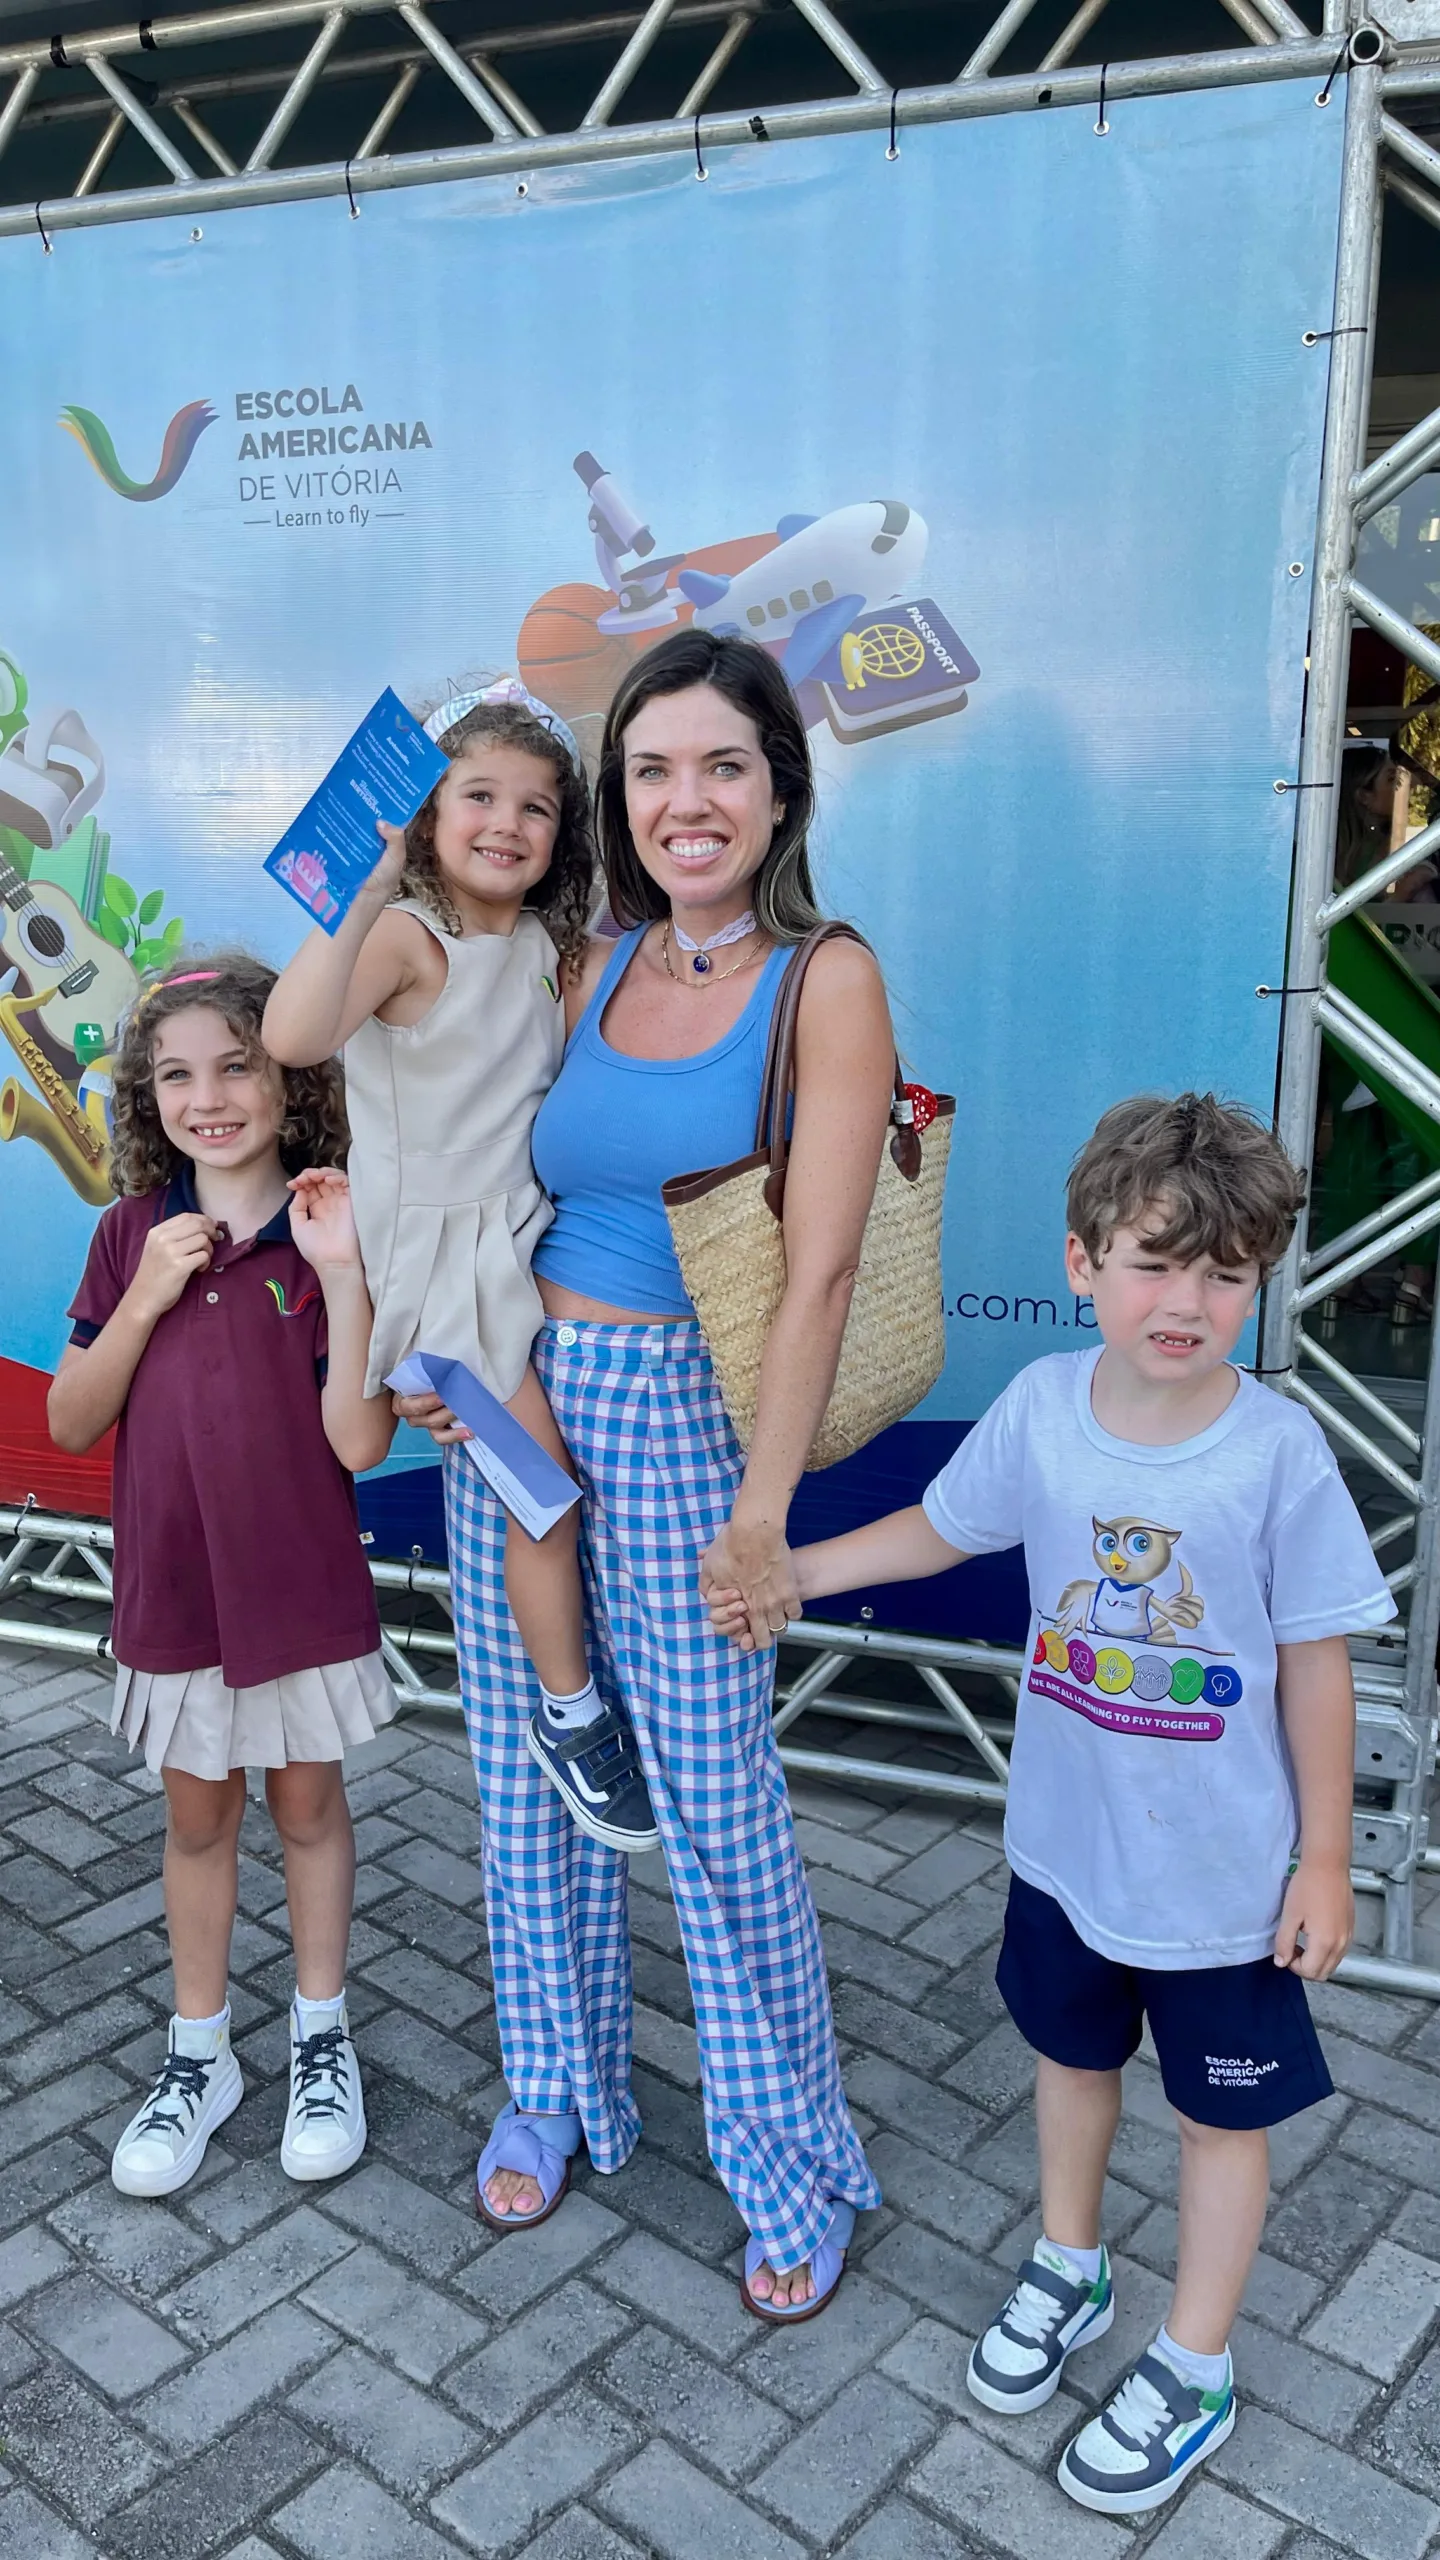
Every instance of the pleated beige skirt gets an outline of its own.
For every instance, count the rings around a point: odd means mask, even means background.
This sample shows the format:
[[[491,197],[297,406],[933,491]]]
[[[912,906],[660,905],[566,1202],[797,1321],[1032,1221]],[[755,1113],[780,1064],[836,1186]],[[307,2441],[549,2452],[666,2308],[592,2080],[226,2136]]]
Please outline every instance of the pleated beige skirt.
[[[391,1722],[400,1705],[377,1650],[366,1657],[300,1671],[266,1683],[235,1689],[226,1685],[219,1666],[171,1674],[149,1673],[118,1664],[111,1725],[156,1773],[168,1767],[209,1780],[223,1780],[232,1769],[284,1767],[292,1763],[334,1761]]]

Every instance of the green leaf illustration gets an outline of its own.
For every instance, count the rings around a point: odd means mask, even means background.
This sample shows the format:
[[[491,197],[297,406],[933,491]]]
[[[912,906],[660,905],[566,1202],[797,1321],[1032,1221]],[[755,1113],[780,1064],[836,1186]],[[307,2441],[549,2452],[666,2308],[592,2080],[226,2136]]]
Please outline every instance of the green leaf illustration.
[[[103,892],[104,905],[118,917],[129,917],[134,914],[137,906],[136,894],[131,886],[118,874],[111,872],[106,879]]]
[[[167,955],[173,954],[184,941],[184,926],[182,918],[174,917],[166,925],[162,939]]]
[[[138,918],[141,926],[148,926],[159,916],[164,904],[164,892],[159,889],[146,895],[139,905]]]
[[[128,926],[123,918],[103,906],[97,921],[98,930],[107,941],[122,951],[127,950],[131,938]]]
[[[142,972],[164,966],[168,956],[167,946],[162,939],[141,939],[134,947],[130,955],[134,966]]]

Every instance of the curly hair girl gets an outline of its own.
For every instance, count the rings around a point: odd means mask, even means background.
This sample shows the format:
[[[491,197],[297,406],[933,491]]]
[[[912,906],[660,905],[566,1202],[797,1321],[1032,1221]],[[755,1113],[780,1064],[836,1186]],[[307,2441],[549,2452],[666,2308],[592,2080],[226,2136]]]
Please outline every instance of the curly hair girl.
[[[115,1059],[111,1183],[121,1198],[159,1190],[179,1172],[182,1160],[163,1130],[155,1092],[153,1060],[157,1030],[167,1017],[200,1005],[223,1017],[254,1065],[266,1060],[261,1035],[262,1018],[277,972],[242,950],[188,956],[183,967],[155,979],[145,988],[122,1028]],[[310,1066],[283,1069],[286,1109],[280,1136],[281,1160],[288,1175],[310,1167],[340,1167],[345,1163],[349,1140],[339,1063],[331,1059]]]
[[[594,897],[595,857],[589,789],[585,778],[555,734],[532,712],[515,702],[481,702],[452,724],[437,740],[441,751],[452,760],[484,741],[511,747],[551,764],[561,810],[549,870],[525,894],[524,904],[535,909],[564,962],[578,959],[585,949]],[[421,903],[448,934],[458,936],[463,928],[435,856],[438,784],[406,830],[406,865],[394,897]]]

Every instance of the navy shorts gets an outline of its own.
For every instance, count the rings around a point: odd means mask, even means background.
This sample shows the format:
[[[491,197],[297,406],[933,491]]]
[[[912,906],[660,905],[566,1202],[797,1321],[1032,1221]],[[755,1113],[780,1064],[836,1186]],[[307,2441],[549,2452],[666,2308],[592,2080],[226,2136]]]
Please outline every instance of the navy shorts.
[[[1179,2112],[1202,2125],[1254,2130],[1277,2123],[1333,2093],[1300,1978],[1268,1957],[1245,1963],[1183,1972],[1127,1967],[1087,1946],[1055,1898],[1012,1876],[996,1980],[1010,2014],[1025,2039],[1040,2055],[1069,2068],[1100,2071],[1117,2069],[1136,2052],[1148,2017],[1167,2099]]]

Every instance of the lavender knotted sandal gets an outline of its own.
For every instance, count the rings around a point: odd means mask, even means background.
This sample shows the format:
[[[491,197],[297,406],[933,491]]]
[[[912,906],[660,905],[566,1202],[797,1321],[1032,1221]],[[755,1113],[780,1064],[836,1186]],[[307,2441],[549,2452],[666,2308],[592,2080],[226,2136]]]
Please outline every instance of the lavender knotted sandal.
[[[572,2159],[584,2138],[577,2114],[525,2115],[512,2098],[497,2118],[477,2166],[476,2213],[492,2230],[502,2234],[533,2227],[549,2218],[563,2201],[569,2185]],[[485,2191],[489,2179],[500,2171],[510,2171],[533,2180],[543,2197],[540,2209],[527,2214],[497,2215],[486,2202]]]
[[[810,2255],[810,2269],[816,2290],[812,2299],[788,2308],[773,2308],[768,2301],[762,2302],[750,2290],[751,2279],[768,2260],[764,2242],[752,2237],[746,2247],[743,2281],[740,2287],[741,2302],[756,2318],[774,2325],[796,2324],[817,2316],[828,2306],[845,2271],[847,2246],[854,2230],[855,2210],[850,2204],[836,2201],[833,2206],[830,2224]]]

